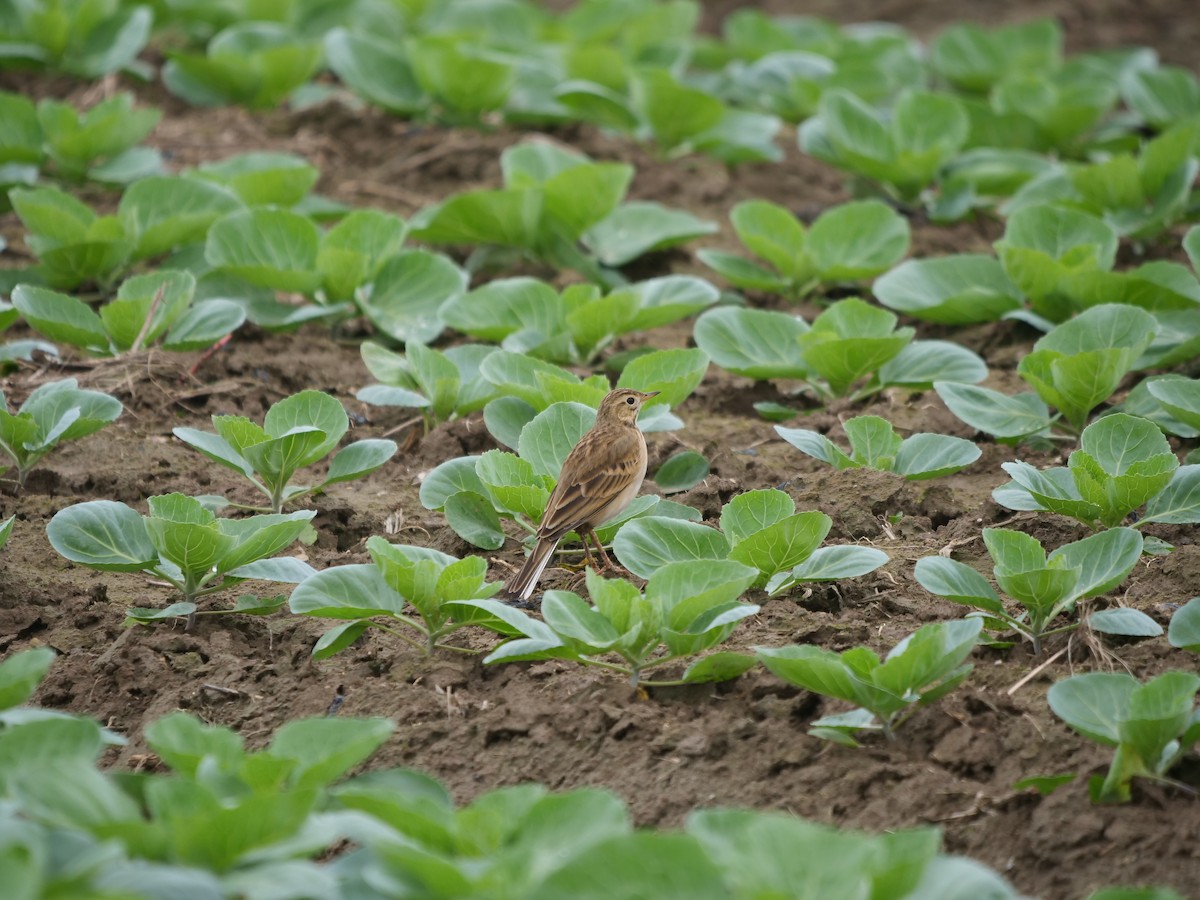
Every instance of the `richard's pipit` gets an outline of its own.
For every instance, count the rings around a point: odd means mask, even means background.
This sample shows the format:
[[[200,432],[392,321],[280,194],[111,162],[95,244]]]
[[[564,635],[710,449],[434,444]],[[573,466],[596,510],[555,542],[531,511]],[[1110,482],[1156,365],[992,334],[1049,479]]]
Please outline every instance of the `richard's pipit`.
[[[599,552],[604,570],[613,566],[593,529],[619,516],[636,496],[644,479],[647,466],[647,450],[644,438],[636,423],[642,405],[659,392],[645,393],[627,389],[617,389],[609,393],[600,404],[595,424],[581,439],[565,460],[555,489],[551,495],[536,535],[537,543],[519,572],[505,584],[509,597],[526,600],[530,597],[559,540],[568,532],[575,531],[582,539],[587,562],[594,565],[588,543],[589,537]]]

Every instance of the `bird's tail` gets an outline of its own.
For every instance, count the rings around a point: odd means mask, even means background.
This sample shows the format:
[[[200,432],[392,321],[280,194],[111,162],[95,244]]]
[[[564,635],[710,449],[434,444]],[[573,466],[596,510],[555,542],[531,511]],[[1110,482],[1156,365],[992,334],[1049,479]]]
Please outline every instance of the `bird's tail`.
[[[542,539],[538,541],[519,572],[506,583],[505,590],[509,596],[523,601],[528,600],[535,588],[542,573],[549,561],[558,541]]]

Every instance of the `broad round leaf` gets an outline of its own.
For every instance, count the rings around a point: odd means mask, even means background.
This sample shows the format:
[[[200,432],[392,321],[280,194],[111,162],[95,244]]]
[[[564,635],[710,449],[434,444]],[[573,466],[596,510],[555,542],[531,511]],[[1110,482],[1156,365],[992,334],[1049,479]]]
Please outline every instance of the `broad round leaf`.
[[[708,311],[698,318],[694,330],[694,338],[698,347],[705,351],[714,364],[733,373],[761,380],[776,378],[804,378],[808,372],[799,345],[799,338],[810,329],[801,318],[774,311],[723,307]]]
[[[1160,636],[1163,632],[1162,627],[1150,617],[1141,611],[1124,607],[1093,612],[1087,619],[1088,625],[1092,630],[1109,635],[1146,638]]]
[[[648,516],[632,520],[617,533],[613,546],[619,561],[632,572],[643,578],[649,578],[656,570],[669,563],[702,559],[725,559],[729,553],[729,543],[725,535],[713,528],[688,521]]]
[[[476,472],[476,466],[479,456],[467,456],[449,460],[439,465],[426,476],[421,483],[419,494],[420,501],[426,509],[439,510],[443,508],[447,499],[460,491],[469,491],[486,496],[487,490]]]
[[[901,444],[895,458],[894,471],[911,480],[929,479],[959,471],[977,460],[983,451],[971,441],[947,435],[928,433],[919,433],[906,438]]]
[[[1139,686],[1137,680],[1128,674],[1096,672],[1073,676],[1056,682],[1049,689],[1047,699],[1052,710],[1071,728],[1094,741],[1115,747],[1120,741],[1120,725],[1122,714],[1128,709],[1131,696]]]
[[[232,213],[214,222],[207,235],[205,258],[209,265],[231,273],[254,285],[281,291],[312,293],[320,284],[320,276],[316,269],[319,234],[311,220],[301,215],[281,209],[262,208]]]
[[[335,455],[330,465],[324,485],[360,478],[381,467],[394,456],[399,446],[393,441],[386,439],[367,439],[348,445]]]
[[[1200,653],[1200,597],[1194,597],[1185,604],[1173,614],[1168,629],[1168,640],[1172,646],[1184,649],[1194,653]]]
[[[497,512],[488,498],[473,491],[460,491],[447,498],[443,506],[443,511],[450,526],[459,536],[474,546],[487,550],[496,550],[503,546],[505,538]]]
[[[892,309],[926,321],[956,325],[995,321],[1008,312],[1020,308],[1022,301],[1021,293],[1012,283],[997,260],[984,254],[960,254],[949,256],[905,261],[875,281],[872,291],[882,304]]]
[[[138,572],[158,562],[158,554],[151,542],[142,516],[124,504],[102,499],[74,505],[58,512],[47,526],[47,537],[56,551],[69,560],[104,571]]]
[[[910,232],[907,220],[888,205],[878,200],[863,200],[846,203],[831,208],[818,217],[809,230],[806,246],[822,281],[851,281],[874,277],[897,263],[908,252]]]
[[[406,602],[384,579],[378,567],[371,564],[353,564],[328,568],[308,578],[294,589],[289,600],[289,607],[293,613],[336,619],[361,619],[383,614],[398,615],[402,613]]]
[[[653,479],[664,494],[675,493],[688,490],[695,486],[708,476],[710,469],[708,461],[705,457],[694,451],[682,451],[675,454],[663,463],[655,474]]]

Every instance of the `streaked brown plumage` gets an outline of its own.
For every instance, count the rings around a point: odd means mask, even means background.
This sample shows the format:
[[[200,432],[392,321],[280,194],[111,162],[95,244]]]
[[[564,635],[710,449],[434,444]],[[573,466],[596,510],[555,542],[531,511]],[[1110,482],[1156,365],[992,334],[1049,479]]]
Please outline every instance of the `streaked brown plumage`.
[[[576,531],[582,539],[588,563],[593,563],[588,543],[589,537],[599,552],[604,569],[613,566],[595,533],[595,528],[619,516],[637,495],[646,474],[647,452],[644,438],[636,423],[639,412],[645,402],[658,394],[619,388],[606,395],[599,407],[595,424],[580,440],[565,460],[555,489],[551,495],[536,535],[537,543],[519,572],[506,583],[505,590],[510,597],[526,600],[530,597],[559,540],[568,532]]]

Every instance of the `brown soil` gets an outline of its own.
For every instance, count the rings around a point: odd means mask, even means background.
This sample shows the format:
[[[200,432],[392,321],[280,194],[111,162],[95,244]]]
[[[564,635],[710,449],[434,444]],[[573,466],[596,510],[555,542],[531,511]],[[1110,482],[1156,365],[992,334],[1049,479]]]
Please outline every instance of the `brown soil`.
[[[128,409],[114,427],[49,456],[20,497],[0,494],[0,518],[17,513],[16,532],[0,557],[0,653],[44,643],[61,653],[36,701],[98,718],[131,738],[113,765],[145,751],[141,728],[176,708],[237,729],[254,745],[291,718],[324,713],[337,692],[346,695],[342,715],[390,715],[399,726],[372,766],[413,765],[444,779],[461,802],[497,786],[535,779],[557,789],[602,784],[626,798],[640,824],[675,826],[695,807],[721,804],[785,810],[825,822],[877,830],[933,823],[944,829],[947,848],[986,861],[1029,894],[1075,899],[1104,884],[1159,883],[1190,895],[1200,881],[1200,802],[1179,790],[1141,784],[1128,806],[1095,808],[1087,799],[1085,776],[1105,770],[1110,753],[1067,730],[1046,707],[1045,691],[1055,678],[1112,664],[1144,677],[1197,663],[1161,638],[1113,648],[1103,658],[1081,640],[1022,687],[1016,687],[1037,664],[1026,648],[977,651],[975,672],[963,688],[911,718],[893,743],[873,740],[857,751],[825,744],[804,734],[808,723],[835,707],[756,669],[729,685],[654,690],[639,697],[618,677],[557,662],[483,667],[477,657],[422,657],[400,642],[378,633],[325,663],[312,663],[308,651],[327,623],[281,614],[265,618],[206,617],[191,634],[168,626],[124,629],[123,609],[169,602],[162,590],[133,576],[100,574],[69,565],[50,550],[43,531],[52,514],[77,501],[107,497],[144,509],[145,496],[173,491],[249,496],[229,471],[214,466],[170,436],[176,425],[205,426],[212,413],[260,415],[269,404],[304,387],[329,391],[362,421],[351,437],[378,436],[404,419],[357,403],[353,392],[370,380],[354,345],[315,328],[282,337],[247,328],[225,350],[186,375],[199,356],[151,354],[131,364],[48,372],[26,368],[1,382],[8,399],[19,402],[39,380],[68,373],[117,393]],[[881,472],[833,472],[779,441],[749,405],[778,393],[714,370],[682,409],[686,430],[651,439],[651,469],[685,443],[711,459],[712,476],[679,498],[711,518],[737,490],[783,485],[803,509],[822,509],[835,520],[830,541],[868,543],[888,551],[891,563],[869,576],[774,599],[732,636],[733,649],[811,641],[838,651],[861,643],[882,651],[924,622],[961,615],[962,609],[928,596],[911,577],[915,560],[951,548],[955,557],[985,569],[980,528],[1010,523],[1054,547],[1084,535],[1070,524],[1008,513],[989,499],[1012,450],[985,443],[983,458],[963,474],[916,486]],[[408,215],[450,192],[499,183],[498,153],[522,135],[509,129],[480,133],[408,125],[378,112],[328,106],[296,114],[189,109],[152,86],[139,94],[167,111],[153,140],[182,166],[256,148],[302,153],[321,167],[323,194]],[[316,498],[318,542],[304,551],[316,567],[367,561],[363,542],[374,533],[463,555],[472,550],[416,500],[420,478],[445,459],[493,446],[478,416],[440,427],[373,476]],[[1062,17],[1072,51],[1140,42],[1156,47],[1167,62],[1194,66],[1200,21],[1188,0],[1082,0],[946,3],[845,1],[805,3],[805,10],[847,21],[886,17],[929,37],[951,16],[995,23],[1049,13]],[[551,135],[596,157],[635,162],[634,193],[720,221],[725,231],[707,244],[731,248],[727,210],[745,197],[769,197],[808,217],[847,198],[838,173],[788,148],[785,163],[728,169],[705,157],[665,163],[626,141],[575,127]],[[1107,602],[1134,605],[1165,624],[1172,606],[1200,592],[1200,546],[1191,527],[1147,529],[1178,546],[1169,557],[1148,558]],[[900,428],[974,436],[931,394],[890,391],[868,403],[813,412],[803,420],[840,438],[839,418],[867,412],[885,415]],[[954,333],[984,356],[1002,384],[1035,335],[1007,322]],[[942,229],[914,220],[914,256],[987,249],[999,232],[991,222]],[[1066,772],[1085,775],[1046,799],[1011,787],[1021,777]],[[657,256],[638,275],[704,271],[690,250]],[[522,552],[514,542],[490,557],[493,578],[503,578]],[[81,95],[79,86],[50,80],[20,83],[32,93]],[[691,336],[689,324],[648,335],[654,345],[681,346]],[[19,222],[0,216],[0,231],[19,252]],[[550,569],[544,586],[566,587],[572,575]],[[713,21],[737,4],[711,3]],[[790,3],[761,4],[771,12],[794,11]],[[918,325],[921,336],[946,337],[946,332]]]

